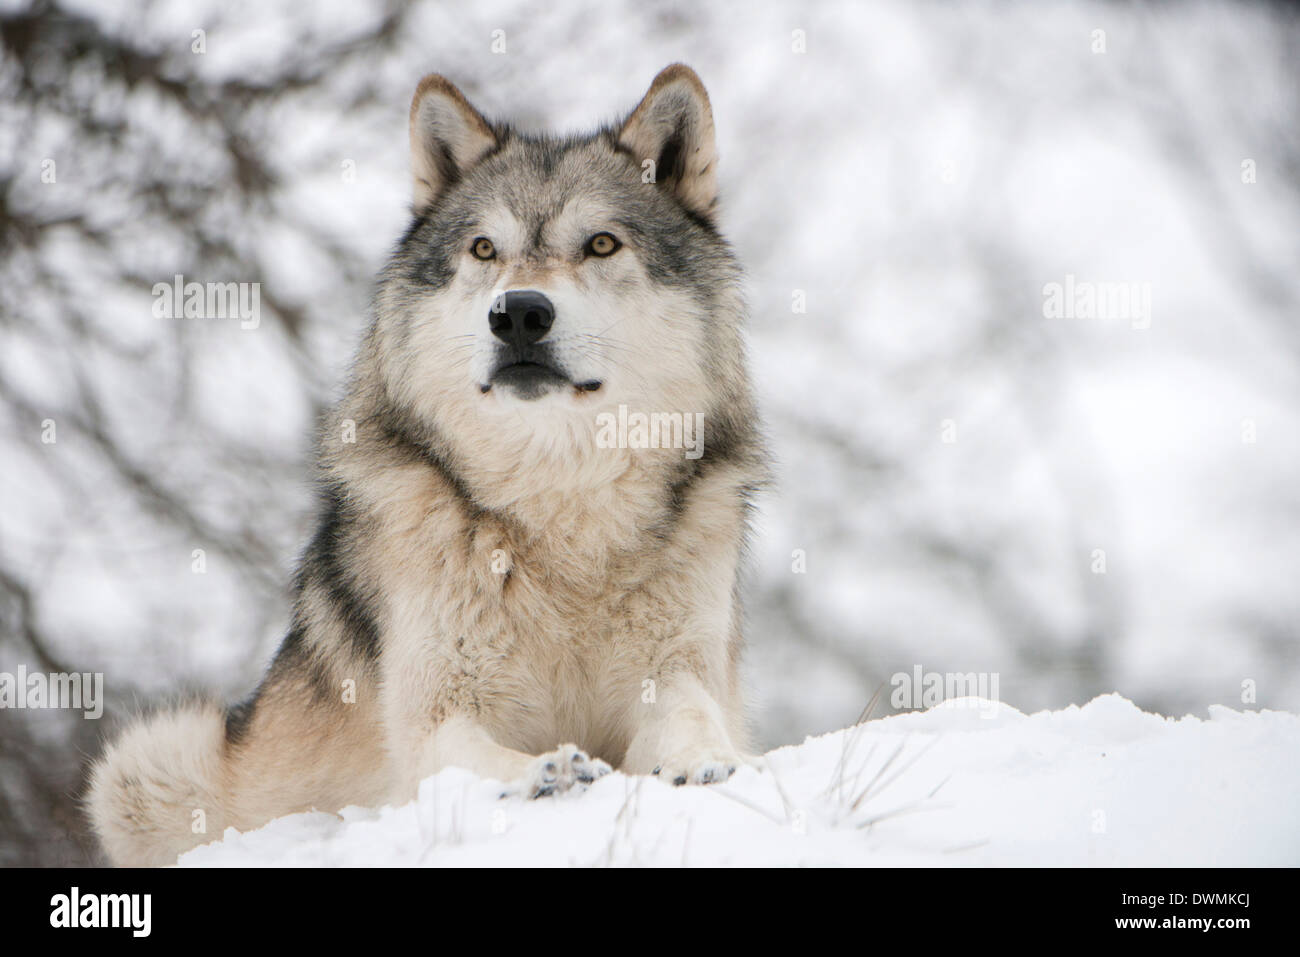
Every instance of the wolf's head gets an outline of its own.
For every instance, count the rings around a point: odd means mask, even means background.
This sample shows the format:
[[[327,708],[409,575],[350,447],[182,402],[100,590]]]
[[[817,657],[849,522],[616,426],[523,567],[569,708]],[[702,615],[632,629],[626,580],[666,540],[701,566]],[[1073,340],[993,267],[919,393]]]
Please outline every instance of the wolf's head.
[[[415,218],[381,279],[371,351],[389,400],[419,422],[457,461],[498,469],[523,464],[529,453],[563,455],[574,465],[593,444],[599,416],[624,406],[633,412],[704,413],[709,427],[748,407],[737,265],[715,225],[717,161],[712,111],[701,81],[690,68],[674,64],[659,74],[638,106],[622,123],[581,137],[526,134],[484,118],[446,78],[431,74],[419,84],[409,111]]]

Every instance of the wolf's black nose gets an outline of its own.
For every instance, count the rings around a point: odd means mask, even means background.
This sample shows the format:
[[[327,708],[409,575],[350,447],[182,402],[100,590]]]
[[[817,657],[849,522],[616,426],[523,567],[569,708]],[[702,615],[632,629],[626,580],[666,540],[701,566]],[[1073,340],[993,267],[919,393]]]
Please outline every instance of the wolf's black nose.
[[[506,343],[520,347],[532,344],[543,338],[550,329],[554,320],[554,309],[549,299],[541,293],[533,290],[506,291],[495,300],[489,314],[490,328],[494,335]]]

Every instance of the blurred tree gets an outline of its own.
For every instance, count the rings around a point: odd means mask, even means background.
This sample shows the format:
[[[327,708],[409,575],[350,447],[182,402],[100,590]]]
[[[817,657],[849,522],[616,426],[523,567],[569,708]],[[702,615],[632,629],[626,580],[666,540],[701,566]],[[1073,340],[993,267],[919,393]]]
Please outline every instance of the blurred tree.
[[[0,10],[0,346],[7,356],[0,379],[0,403],[10,495],[43,505],[40,515],[10,515],[0,545],[0,669],[107,671],[110,716],[149,702],[169,680],[141,680],[137,657],[151,642],[114,648],[115,629],[91,636],[50,622],[59,605],[78,596],[51,586],[51,569],[63,566],[71,579],[122,573],[138,629],[198,631],[200,619],[228,608],[235,653],[248,659],[238,678],[256,671],[262,638],[282,621],[287,562],[299,538],[304,505],[303,452],[311,419],[328,394],[339,354],[354,337],[373,265],[344,241],[284,201],[285,181],[305,171],[287,168],[266,128],[298,98],[319,96],[325,73],[352,73],[383,55],[404,27],[404,4],[385,4],[346,41],[321,42],[304,19],[290,25],[302,35],[281,38],[292,51],[275,69],[223,77],[208,70],[189,32],[150,33],[145,9],[121,23],[107,8],[100,16],[45,0]],[[302,437],[278,445],[262,433],[216,428],[197,378],[203,358],[227,344],[230,332],[174,321],[160,335],[137,335],[152,286],[180,274],[201,280],[262,280],[269,274],[267,235],[293,236],[299,253],[327,265],[305,296],[263,281],[259,335],[284,362],[276,363],[277,395],[300,395],[291,425]],[[77,806],[84,760],[98,751],[101,723],[56,711],[7,711],[0,715],[0,865],[66,864],[96,860]],[[193,548],[229,573],[205,606],[174,614],[177,574],[188,574]],[[353,82],[347,103],[358,110],[372,102],[373,86]],[[223,14],[214,8],[195,18],[217,43]],[[210,483],[227,488],[215,498],[193,494]],[[54,423],[53,442],[42,446],[43,423]]]

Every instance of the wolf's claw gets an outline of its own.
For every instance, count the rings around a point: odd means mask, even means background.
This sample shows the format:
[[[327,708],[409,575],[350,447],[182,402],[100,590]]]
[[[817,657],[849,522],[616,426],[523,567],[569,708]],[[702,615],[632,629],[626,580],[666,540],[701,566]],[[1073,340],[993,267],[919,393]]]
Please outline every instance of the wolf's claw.
[[[670,782],[675,786],[689,784],[704,785],[724,782],[732,776],[743,761],[739,756],[713,754],[668,761],[653,770],[652,774]]]
[[[539,756],[528,771],[516,785],[507,791],[507,795],[518,795],[531,799],[562,793],[571,789],[578,784],[589,784],[612,771],[610,765],[599,759],[592,758],[572,744],[566,744],[552,752]]]

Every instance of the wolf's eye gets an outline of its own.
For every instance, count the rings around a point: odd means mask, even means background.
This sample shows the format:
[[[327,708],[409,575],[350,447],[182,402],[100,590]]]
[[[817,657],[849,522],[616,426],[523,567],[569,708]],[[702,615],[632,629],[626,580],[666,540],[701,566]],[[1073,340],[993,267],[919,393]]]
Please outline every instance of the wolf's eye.
[[[602,257],[608,257],[621,248],[621,242],[614,236],[606,231],[595,235],[588,240],[586,247],[587,254]]]
[[[484,261],[494,259],[496,255],[496,251],[492,242],[483,236],[475,239],[472,245],[471,250],[474,256],[479,259]]]

